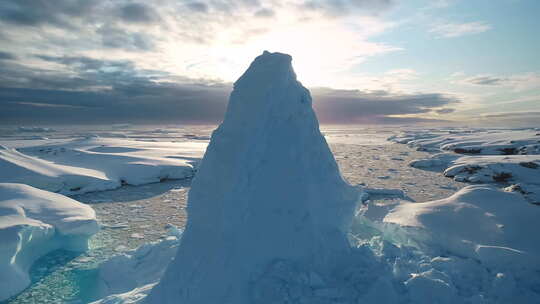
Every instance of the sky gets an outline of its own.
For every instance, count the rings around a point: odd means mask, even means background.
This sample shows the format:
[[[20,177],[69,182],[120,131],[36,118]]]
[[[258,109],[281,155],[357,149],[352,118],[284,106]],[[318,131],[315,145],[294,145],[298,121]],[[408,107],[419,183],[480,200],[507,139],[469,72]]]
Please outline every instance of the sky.
[[[321,123],[398,124],[423,123],[510,126],[540,125],[540,17],[540,0],[211,0],[207,1],[159,0],[1,0],[0,5],[0,124],[20,124],[195,123],[218,123],[222,118],[233,83],[263,50],[284,52],[293,56],[293,65],[299,79],[312,93],[314,107]]]

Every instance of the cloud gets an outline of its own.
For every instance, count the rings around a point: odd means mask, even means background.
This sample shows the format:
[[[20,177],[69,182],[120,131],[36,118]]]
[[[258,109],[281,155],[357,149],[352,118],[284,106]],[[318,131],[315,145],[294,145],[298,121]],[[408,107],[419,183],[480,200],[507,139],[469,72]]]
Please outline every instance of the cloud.
[[[506,88],[510,88],[516,91],[524,91],[536,89],[540,89],[540,73],[524,73],[522,74],[518,74],[506,76],[482,75],[477,75],[469,77],[456,81],[456,83],[460,84],[476,86],[489,86]]]
[[[395,2],[394,0],[308,0],[303,3],[301,7],[311,10],[324,12],[325,14],[338,16],[341,15],[346,15],[359,10],[368,13],[377,13],[388,9],[394,6]]]
[[[222,118],[231,86],[229,82],[239,76],[253,57],[265,49],[293,53],[295,67],[303,82],[326,86],[341,82],[348,70],[372,56],[399,50],[401,48],[369,40],[374,36],[382,33],[393,25],[376,16],[393,8],[395,0],[232,0],[190,1],[163,0],[157,1],[60,0],[54,1],[0,0],[0,37],[9,47],[0,56],[0,120],[5,123],[21,121],[80,122],[127,120],[146,122],[180,121],[185,122],[217,122]],[[420,104],[422,99],[443,100],[443,96],[393,95],[386,91],[343,97],[344,92],[333,92],[336,107],[327,105],[331,99],[327,93],[315,96],[316,108],[328,112],[321,115],[330,121],[347,122],[373,118],[382,122],[417,119],[390,116],[429,113],[439,108],[433,103]],[[414,70],[401,69],[389,72],[384,78],[391,82],[416,78]],[[354,110],[355,116],[340,109],[346,106]]]
[[[480,115],[479,123],[487,125],[491,125],[500,126],[501,123],[512,126],[528,126],[526,127],[535,126],[540,126],[540,111],[517,111],[515,112],[507,112],[489,113]]]
[[[537,112],[532,111],[534,112],[512,112],[494,113],[490,113],[482,115],[482,117],[487,118],[512,118],[533,117],[540,117],[540,111],[535,111]]]
[[[276,13],[275,12],[274,10],[266,8],[263,8],[255,12],[254,16],[259,17],[266,18],[270,17],[274,17]]]
[[[311,90],[315,100],[314,107],[318,113],[321,120],[328,123],[362,123],[368,121],[372,123],[396,121],[401,121],[397,116],[412,115],[418,115],[413,119],[422,120],[427,120],[431,117],[430,113],[437,111],[441,111],[440,107],[445,107],[457,104],[460,101],[452,97],[441,94],[397,94],[382,90],[373,92],[364,92],[357,90],[337,90],[325,88],[319,88]],[[452,110],[448,109],[442,111],[447,113]],[[417,116],[425,113],[425,117]]]
[[[40,59],[50,63],[65,66],[65,72],[58,72],[26,68],[15,63],[0,66],[0,120],[5,123],[109,123],[124,121],[147,123],[163,123],[167,122],[188,123],[218,123],[224,115],[227,100],[233,84],[206,79],[183,78],[159,71],[139,69],[133,62],[126,60],[102,60],[79,56],[61,56],[35,55]],[[356,90],[338,90],[327,88],[313,88],[312,92],[314,100],[314,107],[323,123],[396,123],[429,121],[430,113],[435,111],[446,112],[448,107],[456,104],[459,100],[440,94],[397,94],[386,91],[365,92]],[[397,117],[412,114],[425,114],[425,117]]]
[[[18,58],[13,54],[8,52],[0,51],[0,60],[13,60]]]
[[[455,112],[455,109],[451,108],[441,108],[443,109],[438,109],[434,111],[438,114],[447,114]]]
[[[101,60],[82,57],[57,57],[38,55],[41,59],[68,67],[69,73],[56,73],[43,70],[29,69],[16,65],[0,66],[0,120],[4,123],[40,122],[45,123],[111,123],[117,121],[130,121],[159,123],[160,121],[203,122],[217,122],[221,119],[225,109],[227,96],[231,85],[199,79],[190,79],[175,77],[159,71],[137,69],[131,61]]]
[[[47,52],[51,56],[67,56],[80,55],[113,59],[123,58],[136,59],[137,66],[143,68],[157,68],[174,74],[194,78],[213,77],[232,82],[253,57],[265,49],[291,53],[294,57],[305,82],[314,85],[336,85],[330,81],[340,81],[344,79],[337,73],[344,73],[372,56],[402,50],[395,46],[370,40],[393,26],[376,15],[393,8],[395,0],[270,0],[266,1],[252,0],[161,0],[157,1],[123,0],[112,1],[104,0],[60,0],[56,1],[6,0],[0,2],[0,39],[9,46],[6,51],[17,54],[23,65],[44,68],[40,62],[33,62],[24,59],[35,53]],[[205,62],[194,67],[193,62]],[[314,73],[323,70],[329,73]]]
[[[59,26],[70,26],[72,18],[79,18],[90,13],[94,7],[95,1],[77,0],[57,0],[53,2],[47,1],[21,0],[3,0],[0,6],[0,19],[4,22],[24,26],[38,26],[43,24],[47,24]]]
[[[154,49],[154,39],[149,35],[143,32],[132,32],[128,30],[115,26],[109,24],[105,24],[97,29],[96,33],[100,34],[102,42],[103,47],[108,48],[112,48],[128,50],[133,51],[149,51]]]
[[[489,76],[476,76],[464,79],[463,81],[470,84],[476,85],[480,85],[495,86],[504,84],[507,80],[506,78],[495,77],[491,76],[487,75]]]
[[[119,8],[119,16],[125,21],[129,23],[152,23],[156,22],[159,18],[159,14],[150,6],[146,4],[142,3],[128,3]]]
[[[185,5],[191,10],[197,12],[203,13],[207,13],[209,9],[207,4],[203,2],[193,1],[195,2],[190,2]]]
[[[487,31],[491,29],[491,25],[484,22],[470,22],[466,23],[448,23],[440,24],[436,25],[429,30],[429,32],[433,33],[440,37],[449,38],[459,37],[462,36],[482,33]]]

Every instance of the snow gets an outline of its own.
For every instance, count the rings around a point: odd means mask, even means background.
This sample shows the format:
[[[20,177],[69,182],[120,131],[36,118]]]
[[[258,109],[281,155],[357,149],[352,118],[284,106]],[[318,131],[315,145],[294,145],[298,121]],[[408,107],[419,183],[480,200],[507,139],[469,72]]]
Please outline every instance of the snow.
[[[393,202],[388,204],[372,203],[362,206],[358,212],[352,232],[365,231],[369,226],[378,230],[383,239],[394,243],[388,248],[399,248],[390,250],[379,250],[393,267],[394,286],[401,286],[406,290],[401,303],[534,303],[538,296],[537,287],[540,283],[540,236],[535,232],[540,209],[524,200],[520,195],[503,191],[488,185],[472,185],[464,188],[448,198],[421,203],[407,201]],[[396,287],[391,293],[400,293],[400,287]]]
[[[92,137],[83,139],[75,139],[47,145],[27,146],[16,149],[5,147],[0,147],[0,182],[24,183],[42,189],[67,195],[118,188],[123,184],[138,185],[157,182],[167,179],[181,179],[193,176],[195,167],[200,159],[206,146],[206,142],[150,142],[125,139]]]
[[[433,154],[429,158],[414,160],[408,164],[413,167],[429,170],[441,170],[445,176],[452,178],[456,181],[471,183],[497,183],[502,185],[515,184],[510,190],[522,194],[530,203],[540,204],[540,134],[536,129],[498,130],[460,129],[462,130],[439,131],[407,132],[403,135],[391,137],[389,140],[399,143],[406,143],[411,147],[432,152],[442,152]]]
[[[540,236],[530,232],[535,230],[537,220],[540,215],[540,208],[530,204],[519,195],[513,193],[505,192],[488,185],[474,185],[465,187],[448,198],[436,201],[422,203],[402,202],[394,207],[384,216],[382,223],[399,225],[402,232],[417,243],[425,247],[425,250],[440,250],[447,251],[459,256],[466,256],[496,267],[510,267],[511,263],[521,267],[540,269]]]
[[[102,286],[102,295],[109,295],[125,293],[142,286],[149,284],[153,284],[159,281],[168,265],[175,256],[181,239],[182,231],[173,225],[169,226],[169,235],[163,240],[156,242],[146,243],[134,250],[124,252],[107,260],[99,266],[99,282]]]
[[[388,138],[390,141],[403,144],[407,144],[414,148],[425,151],[451,151],[456,153],[465,154],[503,155],[514,154],[540,154],[540,133],[535,129],[475,129],[464,128],[460,129],[450,129],[446,130],[442,129],[428,130],[409,130],[400,135]]]
[[[487,156],[461,157],[452,162],[448,168],[444,171],[444,175],[448,177],[452,177],[456,180],[477,183],[506,182],[510,182],[514,181],[526,183],[540,184],[540,155],[523,155],[495,156],[491,155]]]
[[[322,277],[329,276],[339,262],[352,251],[345,235],[360,193],[342,179],[333,156],[319,130],[317,120],[311,106],[310,92],[297,81],[291,65],[291,57],[285,54],[265,52],[257,58],[235,84],[224,121],[214,132],[189,194],[188,208],[189,218],[177,256],[169,266],[159,284],[154,287],[146,300],[149,303],[270,303],[272,298],[259,297],[260,292],[265,293],[267,289],[279,289],[281,285],[295,282],[280,282],[273,279],[273,269],[282,264],[305,269]]]
[[[87,249],[87,239],[99,230],[94,211],[90,207],[62,195],[40,190],[27,185],[8,183],[0,183],[0,237],[2,244],[0,251],[0,281],[3,285],[0,289],[0,300],[4,300],[20,292],[30,284],[29,269],[35,260],[51,251],[58,249],[63,249],[75,251],[83,251]]]
[[[422,159],[414,160],[409,163],[409,166],[416,168],[421,168],[425,169],[443,167],[441,168],[446,168],[453,161],[461,156],[453,153],[437,153],[426,159]]]

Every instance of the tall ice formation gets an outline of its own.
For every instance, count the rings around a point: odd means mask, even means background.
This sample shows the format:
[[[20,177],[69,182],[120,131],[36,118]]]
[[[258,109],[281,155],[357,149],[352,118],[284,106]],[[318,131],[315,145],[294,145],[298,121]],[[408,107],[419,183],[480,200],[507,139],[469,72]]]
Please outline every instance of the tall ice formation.
[[[348,256],[351,250],[346,233],[358,196],[357,191],[343,180],[331,151],[320,132],[317,119],[312,108],[310,92],[296,80],[289,54],[265,52],[253,61],[248,69],[234,85],[224,121],[214,132],[189,194],[188,209],[189,218],[177,256],[146,300],[149,303],[209,304],[215,303],[234,304],[270,303],[282,294],[286,279],[272,279],[276,272],[292,272],[304,270],[311,275],[311,280],[318,280],[334,270],[342,258]]]

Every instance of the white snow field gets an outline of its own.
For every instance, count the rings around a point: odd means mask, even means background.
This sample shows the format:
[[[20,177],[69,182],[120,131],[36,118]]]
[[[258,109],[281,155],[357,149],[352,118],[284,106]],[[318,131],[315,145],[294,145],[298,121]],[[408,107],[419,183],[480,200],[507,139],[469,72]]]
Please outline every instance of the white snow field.
[[[157,182],[167,179],[179,179],[192,177],[196,163],[201,159],[207,144],[205,141],[180,142],[155,142],[126,139],[93,137],[89,138],[67,140],[51,144],[42,144],[35,146],[27,145],[16,149],[0,146],[0,182],[24,183],[42,189],[69,195],[88,192],[107,190],[117,188],[124,184],[137,185]]]
[[[0,251],[0,302],[20,292],[30,284],[30,279],[28,273],[30,267],[35,260],[51,251],[62,248],[67,250],[80,251],[86,250],[88,245],[88,238],[99,230],[99,226],[92,208],[62,195],[37,189],[27,185],[7,183],[0,183],[0,238],[1,242]]]

